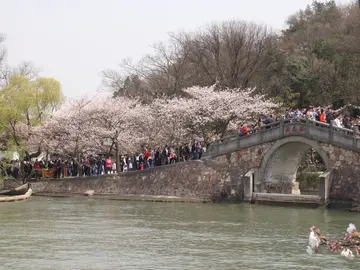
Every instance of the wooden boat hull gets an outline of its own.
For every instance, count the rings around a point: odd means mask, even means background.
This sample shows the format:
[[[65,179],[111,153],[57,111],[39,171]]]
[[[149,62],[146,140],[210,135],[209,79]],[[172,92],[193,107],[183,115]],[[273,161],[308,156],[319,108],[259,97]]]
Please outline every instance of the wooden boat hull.
[[[30,187],[25,194],[12,196],[0,196],[0,203],[3,202],[10,202],[24,200],[28,198],[32,195],[32,190]]]
[[[25,184],[20,186],[16,188],[9,190],[4,190],[0,191],[0,195],[7,196],[11,196],[22,195],[26,194],[26,193],[30,188],[30,184],[28,183]]]

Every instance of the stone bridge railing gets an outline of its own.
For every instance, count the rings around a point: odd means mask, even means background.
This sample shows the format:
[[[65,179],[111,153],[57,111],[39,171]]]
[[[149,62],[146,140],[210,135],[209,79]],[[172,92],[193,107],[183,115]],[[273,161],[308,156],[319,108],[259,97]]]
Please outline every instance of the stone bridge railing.
[[[289,136],[302,136],[310,139],[327,143],[358,152],[360,152],[360,139],[354,130],[351,130],[337,127],[321,122],[304,119],[286,119],[259,128],[255,130],[250,131],[249,135],[245,136],[233,135],[214,142],[210,145],[206,154],[206,157],[214,157],[236,151],[245,148],[276,140]]]

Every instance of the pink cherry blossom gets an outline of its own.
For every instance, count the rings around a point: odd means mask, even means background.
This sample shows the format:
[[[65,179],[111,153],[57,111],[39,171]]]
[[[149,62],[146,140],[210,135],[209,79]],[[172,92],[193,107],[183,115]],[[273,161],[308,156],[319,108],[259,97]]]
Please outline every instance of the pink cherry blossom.
[[[74,100],[69,100],[38,128],[31,131],[26,130],[27,134],[33,134],[32,138],[40,142],[44,150],[54,153],[80,155],[112,152],[116,147],[121,154],[138,152],[144,144],[150,147],[161,147],[166,144],[177,145],[197,138],[207,140],[214,134],[219,134],[223,135],[225,131],[237,129],[238,122],[250,119],[254,120],[260,115],[270,114],[277,105],[267,99],[263,96],[254,94],[254,90],[229,89],[224,91],[216,91],[214,86],[210,87],[193,87],[183,90],[187,97],[160,98],[154,100],[149,104],[143,104],[138,99],[123,97],[113,98],[96,96],[92,98],[85,98]]]

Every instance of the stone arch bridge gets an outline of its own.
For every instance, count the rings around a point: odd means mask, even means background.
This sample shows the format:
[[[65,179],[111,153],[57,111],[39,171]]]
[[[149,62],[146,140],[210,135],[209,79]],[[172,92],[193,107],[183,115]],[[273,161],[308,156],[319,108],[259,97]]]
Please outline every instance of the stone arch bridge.
[[[360,201],[360,185],[358,179],[360,175],[360,162],[359,158],[360,148],[360,139],[353,130],[334,127],[328,124],[304,119],[294,119],[292,120],[284,120],[260,128],[247,136],[241,137],[237,135],[217,141],[210,145],[205,158],[219,164],[225,165],[231,178],[242,178],[244,185],[244,200],[252,200],[266,197],[281,201],[281,196],[276,199],[268,193],[300,194],[296,180],[296,174],[303,154],[311,147],[322,157],[327,169],[319,178],[319,194],[317,198],[322,202],[332,200]],[[311,196],[310,201],[317,200]],[[270,191],[271,187],[278,192]],[[293,195],[290,200],[294,199]]]
[[[360,157],[360,140],[353,131],[340,128],[335,128],[326,124],[300,119],[288,121],[281,121],[261,128],[245,137],[233,136],[214,143],[210,146],[203,160],[198,160],[157,167],[141,171],[128,172],[117,175],[107,175],[82,178],[49,180],[32,183],[32,187],[35,194],[65,195],[76,196],[90,190],[94,191],[94,196],[126,199],[135,198],[142,200],[147,195],[151,200],[158,200],[158,197],[175,198],[185,201],[197,200],[239,202],[243,200],[247,201],[311,203],[322,204],[337,201],[356,203],[360,203]],[[296,184],[296,175],[301,156],[310,148],[315,149],[322,158],[327,168],[319,178],[318,195],[295,195],[299,191]]]

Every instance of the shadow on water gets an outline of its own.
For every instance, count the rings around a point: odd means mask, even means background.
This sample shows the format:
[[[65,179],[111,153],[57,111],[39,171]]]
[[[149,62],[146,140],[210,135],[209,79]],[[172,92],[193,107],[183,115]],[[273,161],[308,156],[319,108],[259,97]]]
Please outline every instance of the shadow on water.
[[[338,255],[325,252],[315,256],[309,256],[305,251],[310,227],[314,225],[330,236],[344,234],[349,221],[360,225],[360,217],[353,213],[308,208],[242,204],[236,205],[134,202],[62,198],[36,198],[27,201],[9,204],[0,204],[0,263],[4,269],[271,269],[358,269],[359,259],[348,261]]]

